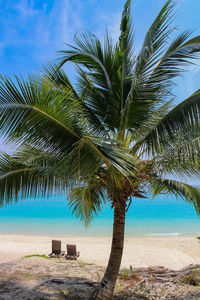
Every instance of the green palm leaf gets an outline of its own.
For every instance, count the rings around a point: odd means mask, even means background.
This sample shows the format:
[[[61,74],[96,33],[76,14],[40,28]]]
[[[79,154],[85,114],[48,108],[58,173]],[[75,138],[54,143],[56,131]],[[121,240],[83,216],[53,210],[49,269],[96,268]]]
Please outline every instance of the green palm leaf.
[[[42,67],[39,74],[35,77],[37,82],[38,82],[42,85],[44,81],[48,81],[49,82],[57,89],[61,89],[65,91],[67,89],[66,88],[71,90],[73,95],[73,96],[79,104],[79,110],[81,113],[80,119],[82,116],[83,118],[83,114],[84,110],[87,115],[87,121],[90,121],[90,123],[94,130],[96,130],[98,135],[106,136],[106,131],[99,119],[85,102],[84,92],[79,93],[78,94],[78,89],[75,89],[69,80],[66,74],[63,69],[58,67],[58,65],[54,64],[49,64]],[[84,91],[86,90],[86,84],[84,87]]]
[[[177,197],[179,197],[189,203],[193,204],[195,208],[197,213],[200,214],[200,190],[194,187],[179,181],[173,180],[163,179],[159,179],[161,180],[157,180],[154,184],[152,184],[151,190],[155,196],[161,193],[165,193],[174,195]]]
[[[149,133],[146,137],[145,142],[149,149],[153,151],[159,151],[160,145],[164,145],[166,143],[166,139],[170,139],[172,143],[178,134],[183,134],[192,130],[199,122],[200,110],[199,112],[200,106],[200,91],[195,92],[195,93],[175,107],[163,117],[153,129]]]
[[[46,165],[36,163],[36,161],[32,162],[30,160],[26,162],[19,157],[12,157],[6,154],[2,153],[0,156],[0,205],[10,204],[19,200],[38,196],[38,195],[47,196],[54,193],[65,193],[65,182],[58,178],[57,174],[53,172],[53,168],[46,163]]]
[[[96,179],[96,182],[89,183],[86,185],[84,185],[72,188],[68,194],[69,198],[69,205],[76,217],[80,218],[82,222],[84,222],[85,226],[89,225],[94,215],[97,215],[101,209],[106,200],[106,191],[102,185]]]

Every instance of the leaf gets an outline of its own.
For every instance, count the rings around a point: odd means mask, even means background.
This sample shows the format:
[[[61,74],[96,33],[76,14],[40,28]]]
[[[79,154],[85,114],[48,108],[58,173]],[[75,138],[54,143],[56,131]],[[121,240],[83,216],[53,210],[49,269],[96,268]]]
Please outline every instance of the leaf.
[[[159,122],[149,133],[145,138],[145,142],[149,150],[154,151],[159,151],[160,145],[165,145],[167,139],[170,139],[172,143],[175,139],[177,134],[180,134],[189,132],[199,123],[200,113],[200,90],[199,90],[182,102],[176,106],[165,116]]]
[[[165,179],[161,179],[156,181],[154,181],[156,182],[152,185],[151,190],[155,196],[161,193],[167,193],[177,196],[175,197],[180,197],[181,199],[194,205],[195,208],[198,215],[200,214],[200,189],[196,188],[185,183],[173,180]]]

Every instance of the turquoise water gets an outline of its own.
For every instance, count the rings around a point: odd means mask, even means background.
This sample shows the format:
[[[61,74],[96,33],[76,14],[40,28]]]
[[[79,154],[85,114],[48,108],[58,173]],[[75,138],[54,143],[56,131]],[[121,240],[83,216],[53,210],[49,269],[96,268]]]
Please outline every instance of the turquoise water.
[[[24,200],[15,204],[0,209],[0,233],[34,234],[49,235],[53,234],[60,235],[79,235],[98,236],[96,235],[109,236],[112,232],[112,224],[113,210],[108,207],[104,207],[101,213],[95,218],[90,226],[86,229],[79,220],[74,217],[68,207],[66,198],[63,196],[53,196],[45,199],[41,198]],[[132,236],[143,235],[147,236],[162,235],[169,235],[190,234],[195,235],[200,234],[200,217],[197,216],[193,206],[181,200],[176,199],[171,196],[161,195],[152,201],[151,198],[145,199],[134,199],[126,217],[126,232],[127,236]]]

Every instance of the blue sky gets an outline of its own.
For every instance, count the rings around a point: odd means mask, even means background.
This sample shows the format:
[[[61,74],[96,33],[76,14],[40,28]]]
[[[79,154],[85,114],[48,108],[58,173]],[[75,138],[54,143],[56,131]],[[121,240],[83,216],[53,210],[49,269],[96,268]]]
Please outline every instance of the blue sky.
[[[57,58],[56,51],[67,48],[64,43],[73,43],[73,37],[75,33],[89,30],[103,40],[106,25],[114,41],[117,41],[119,30],[122,9],[125,1],[118,0],[40,0],[0,0],[0,73],[8,75],[12,77],[13,73],[25,75],[36,70],[42,64]],[[146,31],[157,14],[166,1],[163,0],[132,0],[132,14],[135,31],[135,47],[136,51],[140,48]],[[200,34],[200,0],[179,0],[177,3],[176,23],[178,27],[177,34],[182,30],[190,28],[195,29],[195,35]],[[177,102],[184,99],[193,92],[200,88],[200,61],[198,61],[198,67],[191,66],[188,73],[182,78],[177,81],[178,86],[174,89],[177,96]],[[73,75],[71,68],[67,65],[65,69],[67,73]],[[0,149],[4,149],[4,145],[0,145]]]
[[[103,40],[106,25],[114,40],[117,40],[119,29],[122,9],[125,1],[119,0],[56,0],[0,0],[0,72],[11,76],[14,73],[26,75],[29,72],[33,72],[40,64],[51,61],[57,57],[56,51],[66,48],[65,43],[73,43],[73,37],[75,33],[88,30],[95,34]],[[135,49],[138,50],[142,42],[146,31],[159,10],[165,2],[164,0],[132,0],[132,7],[133,19],[135,26]],[[196,34],[200,33],[200,22],[199,18],[200,10],[200,0],[179,0],[177,3],[177,17],[176,22],[179,29],[193,28],[196,29]],[[191,67],[186,82],[184,78],[184,87],[182,84],[177,90],[178,97],[185,97],[199,87],[198,81],[200,68]]]

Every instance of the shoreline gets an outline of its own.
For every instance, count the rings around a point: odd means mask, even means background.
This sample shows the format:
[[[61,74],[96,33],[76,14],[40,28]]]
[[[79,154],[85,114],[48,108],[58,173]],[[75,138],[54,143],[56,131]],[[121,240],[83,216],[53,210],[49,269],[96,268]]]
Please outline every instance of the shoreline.
[[[174,269],[178,269],[190,264],[200,264],[200,241],[194,236],[168,236],[161,236],[129,237],[125,237],[125,244],[121,268],[137,267],[162,266]],[[102,266],[106,266],[109,258],[111,243],[111,237],[87,236],[52,235],[41,235],[19,234],[4,234],[0,233],[0,264],[20,259],[27,255],[32,255],[36,254],[43,255],[43,254],[48,255],[51,251],[51,239],[58,239],[62,241],[62,250],[66,250],[66,244],[76,244],[78,250],[81,254],[79,260],[84,263],[90,263]]]
[[[112,228],[111,226],[111,231],[106,233],[92,232],[91,231],[87,232],[83,230],[82,232],[73,232],[70,234],[60,233],[60,234],[56,232],[57,233],[51,232],[53,233],[41,232],[34,231],[32,232],[22,232],[24,231],[18,232],[14,232],[0,231],[0,235],[16,235],[23,236],[21,235],[28,236],[45,236],[72,237],[83,237],[88,238],[86,237],[97,238],[111,238],[112,236]],[[160,238],[169,237],[196,237],[200,236],[200,231],[198,232],[165,232],[139,233],[135,233],[125,232],[125,238],[152,238],[156,237]]]

